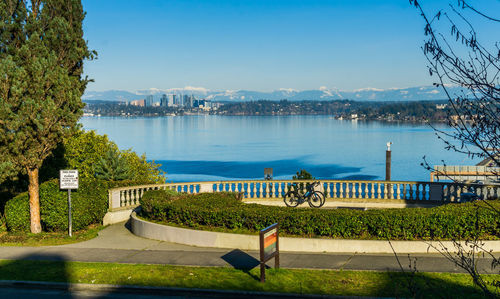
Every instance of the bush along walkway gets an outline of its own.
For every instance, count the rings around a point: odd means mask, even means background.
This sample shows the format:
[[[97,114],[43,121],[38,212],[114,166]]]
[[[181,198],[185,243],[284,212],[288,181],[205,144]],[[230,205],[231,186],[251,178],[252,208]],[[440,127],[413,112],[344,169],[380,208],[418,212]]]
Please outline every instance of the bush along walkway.
[[[258,263],[258,251],[243,251],[236,249],[201,248],[141,238],[134,235],[126,228],[126,224],[120,223],[108,227],[99,232],[99,236],[94,239],[79,243],[59,246],[25,247],[0,246],[0,259],[13,260],[54,260],[84,262],[127,263],[132,264],[164,264],[169,265],[230,267],[238,269],[256,267]],[[282,252],[280,256],[280,263],[282,268],[350,270],[397,271],[401,270],[394,254],[368,254],[348,253],[342,254],[312,253],[292,253]],[[417,258],[417,267],[419,272],[446,272],[460,273],[464,271],[457,267],[438,254],[412,254],[411,258]],[[483,273],[491,273],[491,260],[484,258],[479,261],[478,268]],[[402,253],[399,257],[405,267],[408,263],[408,256]]]

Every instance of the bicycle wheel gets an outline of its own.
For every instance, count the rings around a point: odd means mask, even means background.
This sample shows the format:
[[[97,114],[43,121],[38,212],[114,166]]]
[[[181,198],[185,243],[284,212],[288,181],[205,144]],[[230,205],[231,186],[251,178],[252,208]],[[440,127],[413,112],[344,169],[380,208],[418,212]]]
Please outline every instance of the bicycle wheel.
[[[324,195],[320,192],[316,192],[313,192],[309,198],[308,202],[310,207],[313,208],[320,208],[325,203],[325,199]]]
[[[284,201],[287,207],[296,207],[299,203],[299,199],[296,193],[292,191],[288,191],[284,196]]]

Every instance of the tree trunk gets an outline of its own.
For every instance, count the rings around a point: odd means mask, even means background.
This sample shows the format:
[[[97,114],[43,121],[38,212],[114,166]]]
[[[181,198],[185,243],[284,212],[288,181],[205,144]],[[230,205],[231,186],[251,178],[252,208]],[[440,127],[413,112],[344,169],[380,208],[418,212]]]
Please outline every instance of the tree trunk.
[[[28,189],[30,209],[30,228],[32,233],[41,233],[40,207],[39,196],[39,168],[33,169],[28,169],[29,183]]]

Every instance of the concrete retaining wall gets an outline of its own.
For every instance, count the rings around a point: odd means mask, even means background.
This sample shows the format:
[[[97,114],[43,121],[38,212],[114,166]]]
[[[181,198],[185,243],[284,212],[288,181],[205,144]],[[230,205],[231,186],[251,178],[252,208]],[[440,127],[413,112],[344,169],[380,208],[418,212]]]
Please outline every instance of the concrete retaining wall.
[[[126,209],[115,211],[108,211],[105,215],[103,219],[103,225],[109,225],[129,220],[132,212],[134,208],[129,208],[131,209]]]
[[[225,233],[213,232],[180,228],[152,223],[138,218],[134,211],[131,216],[131,220],[132,232],[138,236],[146,238],[194,246],[218,248],[225,248],[247,250],[259,250],[258,235],[249,235]],[[355,240],[333,239],[307,238],[298,238],[280,237],[280,250],[290,252],[302,252],[359,253],[393,253],[389,242],[381,240]],[[431,244],[439,248],[444,246],[451,250],[454,248],[453,243],[448,241],[438,242],[414,241],[391,241],[392,245],[397,253],[433,253],[438,252],[429,245]],[[500,241],[485,241],[484,249],[488,251],[500,252]]]

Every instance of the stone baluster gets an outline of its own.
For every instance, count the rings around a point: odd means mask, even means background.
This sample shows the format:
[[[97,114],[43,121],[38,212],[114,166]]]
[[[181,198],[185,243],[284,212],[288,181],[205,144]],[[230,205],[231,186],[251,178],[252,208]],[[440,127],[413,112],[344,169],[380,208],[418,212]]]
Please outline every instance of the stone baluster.
[[[453,184],[453,201],[456,202],[459,200],[458,195],[458,189],[457,184]]]
[[[396,184],[397,192],[397,199],[401,199],[401,186],[398,182],[398,184]]]
[[[133,199],[132,192],[134,190],[130,189],[128,190],[127,191],[127,196],[129,199],[131,203],[131,205],[135,205],[139,204],[138,200],[137,203],[134,197]]]
[[[125,206],[124,205],[124,200],[123,191],[119,191],[119,207]]]
[[[450,201],[450,188],[449,184],[444,184],[443,193],[443,201],[448,202]]]
[[[388,181],[384,182],[384,199],[389,199],[390,197],[390,184],[389,184],[386,182]]]
[[[255,183],[249,182],[248,183],[248,197],[246,198],[255,198]]]
[[[325,196],[325,198],[331,197],[329,196],[330,194],[330,184],[331,183],[327,182],[323,184],[323,192]]]
[[[339,198],[345,198],[344,190],[343,186],[344,187],[343,183],[341,181],[339,184]]]
[[[369,198],[371,199],[375,199],[376,198],[375,193],[375,184],[374,182],[370,182],[371,187],[370,196]]]
[[[129,206],[130,204],[130,198],[129,198],[127,190],[123,190],[122,193],[123,198],[124,206]]]
[[[335,198],[333,199],[340,197],[337,194],[337,182],[333,182],[332,185],[333,189],[332,190],[332,198]]]

